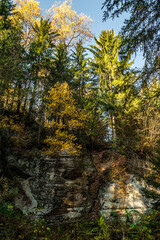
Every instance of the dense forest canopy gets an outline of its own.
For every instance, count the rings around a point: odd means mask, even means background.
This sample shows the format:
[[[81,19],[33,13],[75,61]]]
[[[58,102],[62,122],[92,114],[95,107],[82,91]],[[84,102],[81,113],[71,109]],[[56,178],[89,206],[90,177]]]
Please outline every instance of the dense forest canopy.
[[[17,0],[13,2],[8,0],[0,0],[0,7],[1,18],[0,23],[1,32],[0,51],[1,55],[0,64],[0,98],[1,135],[5,138],[5,131],[9,131],[7,143],[20,148],[32,148],[35,143],[39,147],[52,148],[54,154],[53,142],[65,143],[69,151],[71,142],[82,148],[91,149],[97,146],[104,146],[109,141],[113,146],[129,153],[138,152],[153,153],[158,145],[159,135],[159,103],[159,87],[160,83],[158,72],[159,57],[158,16],[158,3],[145,1],[134,2],[112,1],[105,1],[103,5],[104,10],[104,20],[111,15],[113,17],[118,16],[125,11],[131,11],[131,17],[126,22],[121,34],[116,35],[113,30],[103,30],[94,45],[87,47],[93,55],[92,59],[88,57],[83,43],[93,37],[90,27],[92,20],[83,14],[79,15],[72,8],[72,1],[54,4],[47,14],[47,18],[43,18],[38,1]],[[145,70],[138,74],[133,71],[131,57],[133,53],[137,51],[138,47],[142,49],[146,58]],[[23,140],[19,142],[19,135],[23,135]],[[12,138],[16,138],[18,143],[13,143]],[[63,95],[61,91],[67,91]]]
[[[122,169],[140,175],[134,164],[150,164],[152,170],[143,177],[154,186],[159,187],[160,181],[159,175],[160,157],[160,81],[159,68],[160,64],[159,47],[160,5],[159,1],[147,0],[105,0],[103,4],[104,22],[109,17],[117,17],[126,11],[130,13],[130,18],[125,23],[120,33],[116,35],[114,30],[104,29],[96,39],[91,30],[92,19],[84,14],[77,14],[72,7],[72,1],[68,0],[55,4],[48,10],[47,17],[43,17],[39,2],[35,0],[0,0],[0,146],[1,180],[5,176],[13,177],[12,172],[8,172],[8,154],[24,155],[22,153],[35,151],[52,156],[58,156],[63,153],[71,155],[77,159],[87,154],[91,156],[94,151],[101,151],[107,148],[114,156],[120,156],[118,160],[119,168],[114,165],[118,174]],[[133,68],[132,57],[139,49],[142,51],[145,58],[145,64],[141,72],[136,72]],[[94,37],[95,43],[86,47],[86,42]],[[102,218],[100,223],[103,229],[104,223]]]

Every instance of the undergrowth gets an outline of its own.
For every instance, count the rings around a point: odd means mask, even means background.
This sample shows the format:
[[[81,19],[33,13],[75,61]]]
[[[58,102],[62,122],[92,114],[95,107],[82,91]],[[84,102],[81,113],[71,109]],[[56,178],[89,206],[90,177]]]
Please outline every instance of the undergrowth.
[[[76,221],[70,223],[66,223],[57,225],[47,223],[44,219],[34,219],[30,216],[28,217],[24,216],[17,210],[8,202],[2,202],[0,208],[0,239],[3,240],[68,240],[150,240],[148,239],[159,240],[160,238],[160,233],[159,229],[160,223],[160,215],[158,210],[152,210],[144,215],[139,215],[139,219],[137,222],[133,222],[131,213],[126,211],[126,217],[122,220],[116,213],[112,213],[112,221],[106,222],[102,216],[100,219],[96,220],[89,221],[85,219],[80,219]]]

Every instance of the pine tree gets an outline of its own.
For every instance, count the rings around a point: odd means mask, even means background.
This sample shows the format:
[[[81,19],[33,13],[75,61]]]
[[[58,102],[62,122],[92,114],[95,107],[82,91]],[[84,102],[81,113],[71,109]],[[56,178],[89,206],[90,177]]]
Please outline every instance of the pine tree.
[[[47,82],[47,78],[43,79],[42,74],[41,75],[42,68],[46,73],[47,71],[47,62],[49,62],[51,58],[51,54],[53,53],[53,49],[55,46],[54,42],[55,38],[57,35],[57,33],[52,31],[51,28],[51,23],[48,19],[41,19],[39,23],[35,23],[35,26],[33,27],[35,35],[35,40],[31,43],[30,48],[29,56],[31,61],[32,61],[32,73],[33,87],[31,99],[29,108],[29,112],[32,113],[34,105],[36,101],[36,97],[40,98],[40,94],[38,89],[38,85],[41,86],[42,96],[42,102],[43,100],[43,92],[46,91]]]
[[[51,71],[53,84],[55,84],[57,82],[63,83],[64,82],[70,83],[72,78],[72,74],[70,66],[70,60],[69,53],[66,48],[66,46],[61,42],[62,43],[58,43],[55,49],[53,57],[53,62],[52,69]]]
[[[99,39],[95,39],[96,43],[96,46],[91,46],[90,50],[94,55],[94,60],[92,64],[96,70],[97,74],[99,78],[98,88],[100,101],[102,105],[103,112],[106,112],[106,116],[110,119],[110,126],[112,130],[112,138],[115,139],[116,137],[116,131],[115,127],[117,114],[124,112],[127,107],[128,99],[132,91],[132,87],[134,82],[135,82],[135,78],[132,72],[129,72],[129,68],[132,63],[133,62],[129,63],[130,54],[129,56],[121,58],[120,49],[122,44],[122,40],[120,35],[115,35],[113,30],[106,30],[108,31],[103,31],[100,35]]]
[[[153,75],[157,76],[160,63],[159,55],[160,37],[159,39],[160,23],[160,17],[159,13],[160,11],[160,7],[159,0],[138,0],[134,1],[118,0],[105,0],[101,9],[105,9],[103,19],[105,22],[107,18],[111,17],[113,18],[118,17],[122,14],[126,12],[130,12],[130,18],[125,21],[121,33],[125,40],[123,41],[126,43],[124,47],[125,51],[129,51],[133,53],[141,50],[146,60],[142,75],[145,82],[149,80]]]
[[[1,96],[0,103],[2,107],[1,109],[4,109],[13,111],[13,110],[19,113],[22,93],[23,75],[23,68],[22,63],[25,58],[25,52],[23,47],[21,44],[21,29],[14,25],[13,21],[9,19],[12,14],[13,5],[8,1],[1,1],[1,11],[5,11],[1,13],[3,17],[1,19],[1,24],[0,37],[1,35],[0,44],[0,52],[1,56],[0,61],[0,94]]]
[[[84,95],[86,90],[86,84],[88,84],[90,80],[90,74],[88,61],[90,60],[87,57],[86,51],[81,40],[77,43],[76,42],[75,50],[72,51],[72,56],[71,54],[72,60],[72,66],[74,75],[73,77],[72,86],[75,91],[75,94],[80,97],[83,98]]]

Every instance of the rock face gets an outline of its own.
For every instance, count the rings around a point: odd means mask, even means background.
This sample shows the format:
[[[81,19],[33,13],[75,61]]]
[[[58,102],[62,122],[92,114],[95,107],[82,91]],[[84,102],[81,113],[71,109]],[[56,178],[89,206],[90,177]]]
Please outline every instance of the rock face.
[[[41,216],[46,217],[48,221],[59,220],[63,220],[75,218],[82,216],[83,213],[88,213],[91,206],[91,202],[89,199],[89,177],[94,170],[93,165],[92,167],[90,161],[85,160],[85,163],[79,160],[76,160],[68,156],[62,156],[58,158],[52,158],[46,157],[17,159],[11,155],[8,159],[10,169],[16,171],[21,172],[21,176],[19,178],[20,188],[19,193],[15,198],[15,204],[24,214],[32,213],[37,216]],[[85,172],[87,164],[87,173]]]
[[[101,213],[104,217],[109,218],[112,214],[113,212],[121,215],[125,214],[125,211],[128,211],[132,213],[133,216],[135,212],[137,212],[142,213],[152,206],[153,200],[151,201],[144,196],[143,190],[145,187],[145,183],[142,181],[137,181],[134,175],[127,174],[127,178],[127,182],[126,180],[124,191],[123,192],[120,186],[119,187],[119,182],[117,181],[110,183],[105,183],[100,192],[101,209]]]
[[[62,156],[55,158],[45,157],[47,156],[36,157],[16,158],[12,156],[8,156],[8,161],[11,171],[14,171],[18,177],[19,187],[18,193],[15,197],[15,205],[25,214],[31,213],[36,216],[43,217],[50,221],[59,221],[77,218],[87,214],[94,214],[101,213],[104,217],[109,218],[113,211],[122,214],[123,214],[127,208],[129,211],[136,210],[142,213],[154,203],[152,199],[147,199],[143,192],[143,188],[147,187],[144,181],[138,181],[134,175],[128,173],[125,177],[125,181],[122,186],[118,180],[107,181],[109,180],[106,176],[106,171],[110,171],[111,163],[108,161],[106,165],[103,163],[98,167],[102,167],[102,171],[97,170],[96,164],[88,158],[81,160],[75,159],[69,156],[62,155]]]

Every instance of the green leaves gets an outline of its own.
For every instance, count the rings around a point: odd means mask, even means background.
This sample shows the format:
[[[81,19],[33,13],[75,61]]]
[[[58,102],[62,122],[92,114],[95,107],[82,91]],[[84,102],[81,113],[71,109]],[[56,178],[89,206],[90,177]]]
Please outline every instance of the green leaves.
[[[0,0],[0,30],[9,29],[11,26],[11,20],[9,18],[12,14],[12,10],[14,6],[12,2],[13,1],[7,0]]]

